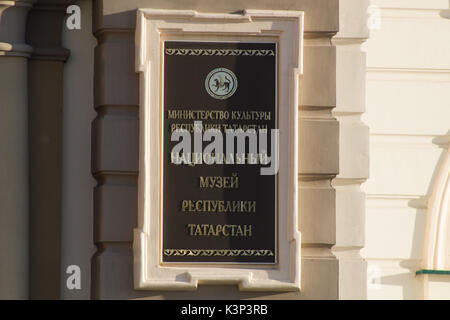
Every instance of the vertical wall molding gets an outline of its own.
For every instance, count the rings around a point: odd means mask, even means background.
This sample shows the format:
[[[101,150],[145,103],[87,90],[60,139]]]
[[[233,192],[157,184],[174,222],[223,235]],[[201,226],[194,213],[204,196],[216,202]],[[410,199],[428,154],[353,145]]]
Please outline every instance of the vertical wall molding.
[[[0,253],[0,299],[25,299],[29,298],[28,282],[29,276],[28,259],[28,211],[29,207],[28,176],[28,107],[27,70],[28,60],[33,48],[25,43],[25,35],[27,14],[35,1],[0,1],[0,144]]]
[[[365,111],[365,91],[366,55],[361,46],[369,36],[369,31],[367,27],[367,9],[369,5],[369,0],[340,0],[340,31],[333,39],[337,51],[336,60],[337,102],[333,114],[340,123],[340,157],[339,175],[333,181],[333,186],[336,190],[336,244],[333,248],[333,252],[339,260],[339,299],[365,299],[367,295],[366,280],[367,266],[360,253],[365,244],[365,196],[361,189],[361,185],[369,176],[369,128],[361,121],[361,117]]]
[[[424,261],[423,265],[424,269],[439,270],[446,270],[450,269],[450,246],[448,243],[448,230],[450,230],[450,150],[447,145],[447,151],[434,184],[431,197],[429,201],[427,216],[427,223],[425,243]]]
[[[133,230],[137,224],[137,192],[139,129],[139,120],[138,116],[139,100],[138,90],[139,86],[138,74],[134,70],[134,29],[98,29],[94,27],[94,36],[99,40],[95,50],[94,105],[97,115],[92,124],[92,173],[97,182],[94,192],[94,242],[98,249],[92,260],[91,293],[93,299],[126,298],[132,296],[133,285],[132,252]],[[116,280],[112,284],[110,275],[115,273]],[[118,291],[114,288],[126,288],[122,291]]]
[[[29,221],[30,277],[29,281],[30,299],[58,299],[60,295],[61,225],[61,185],[62,163],[62,124],[63,74],[64,62],[69,58],[69,51],[61,46],[62,29],[67,5],[75,1],[37,1],[28,15],[26,41],[34,48],[28,65],[29,143],[29,184],[30,200]]]
[[[312,298],[333,299],[338,299],[338,283],[339,269],[338,262],[331,250],[336,241],[335,196],[335,191],[331,184],[332,179],[339,173],[339,124],[331,113],[336,104],[336,49],[330,40],[336,33],[326,32],[306,32],[305,36],[304,53],[304,74],[300,82],[299,99],[299,200],[300,229],[302,236],[302,285],[306,288],[305,297],[309,297],[309,290]],[[329,284],[325,286],[319,285],[321,279]],[[315,291],[320,288],[324,291],[317,295]]]
[[[448,232],[450,231],[450,132],[441,138],[438,144],[447,150],[434,184],[431,197],[428,204],[427,221],[425,244],[424,261],[423,265],[425,269],[446,270],[450,270],[450,248]],[[440,16],[450,20],[450,9],[440,11]]]

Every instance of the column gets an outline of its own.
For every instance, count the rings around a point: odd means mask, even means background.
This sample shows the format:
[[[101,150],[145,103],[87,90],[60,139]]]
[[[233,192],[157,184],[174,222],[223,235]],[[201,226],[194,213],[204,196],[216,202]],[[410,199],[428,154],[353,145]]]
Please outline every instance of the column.
[[[25,34],[27,14],[33,4],[34,0],[0,1],[0,160],[0,285],[0,299],[25,299],[29,298],[28,289],[28,210],[29,206],[28,187],[28,114],[27,64],[32,48],[25,43]]]
[[[28,65],[29,109],[29,174],[30,208],[29,212],[30,258],[29,264],[30,286],[30,299],[58,299],[60,295],[61,228],[61,185],[62,163],[62,122],[63,74],[64,62],[69,58],[69,51],[63,48],[61,42],[62,29],[65,25],[64,20],[67,6],[73,1],[68,0],[62,1],[48,0],[46,1],[37,1],[29,14],[27,29],[27,43],[33,46],[34,50]]]

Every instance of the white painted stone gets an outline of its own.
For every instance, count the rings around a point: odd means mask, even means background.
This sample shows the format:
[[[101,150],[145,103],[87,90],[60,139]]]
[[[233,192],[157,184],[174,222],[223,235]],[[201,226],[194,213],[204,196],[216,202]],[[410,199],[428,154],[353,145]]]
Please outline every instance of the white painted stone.
[[[415,272],[419,267],[421,261],[415,260],[389,260],[385,259],[379,260],[370,260],[369,258],[367,272],[368,283],[367,298],[372,300],[381,300],[424,299],[423,286],[423,282],[419,277],[415,276]]]
[[[424,268],[438,270],[450,270],[450,183],[450,148],[446,153],[435,179],[432,192],[428,206],[424,258]]]
[[[342,179],[367,179],[369,176],[369,128],[361,122],[351,123],[353,122],[348,123],[344,121],[340,121],[340,137],[339,152],[340,156],[339,161],[339,173],[338,177]],[[339,117],[340,120],[346,117]]]
[[[339,31],[332,41],[336,48],[336,106],[333,110],[333,114],[339,122],[339,174],[332,184],[336,191],[336,243],[332,250],[333,253],[339,261],[339,299],[365,299],[367,289],[365,280],[366,276],[366,264],[360,254],[360,249],[364,246],[365,230],[365,199],[359,185],[369,176],[369,137],[368,128],[361,120],[361,114],[365,112],[366,53],[360,49],[369,35],[367,22],[368,17],[367,8],[369,4],[369,0],[339,0],[340,27]]]
[[[423,277],[424,285],[424,291],[425,293],[424,298],[430,300],[450,300],[450,275],[438,275],[431,274],[427,275],[420,275],[416,277]]]
[[[366,100],[365,96],[366,92],[366,60],[365,53],[361,51],[361,41],[351,42],[346,42],[346,39],[341,39],[337,40],[333,40],[336,46],[336,107],[333,111],[334,114],[346,112],[361,113],[365,111],[365,106]]]
[[[370,35],[370,41],[368,41],[366,46],[367,52],[367,61],[368,67],[375,68],[412,69],[450,69],[450,43],[447,36],[450,32],[450,25],[447,20],[442,18],[439,10],[403,10],[381,9],[381,25],[380,29],[372,29]]]
[[[360,248],[364,247],[365,239],[365,195],[361,192],[357,186],[354,185],[349,187],[345,186],[335,186],[336,190],[336,243],[335,247],[345,247]]]
[[[412,208],[388,208],[390,207],[372,208],[366,208],[366,244],[363,250],[363,256],[369,259],[375,258],[380,259],[422,259],[423,257],[425,226],[426,217],[425,210]]]
[[[450,71],[440,72],[415,72],[388,70],[375,70],[369,72],[367,76],[367,109],[363,119],[370,127],[371,133],[376,133],[430,135],[446,135],[450,129],[450,109],[447,103],[450,99]]]
[[[364,190],[369,194],[374,195],[405,195],[424,196],[430,193],[430,185],[443,150],[432,143],[433,137],[409,136],[381,135],[371,136],[370,145],[370,153],[371,157],[370,166],[370,178],[364,186]]]
[[[371,4],[386,8],[401,8],[424,9],[448,9],[450,6],[448,0],[406,0],[408,1],[402,0],[371,0]]]
[[[366,39],[369,35],[369,31],[367,25],[367,20],[368,18],[367,9],[371,0],[339,0],[339,31],[335,38],[357,38]]]
[[[339,261],[339,299],[346,300],[358,300],[365,299],[367,294],[366,285],[367,271],[367,265],[365,261],[359,256],[359,254],[354,257],[349,257],[345,255],[341,255],[340,252],[334,252]]]

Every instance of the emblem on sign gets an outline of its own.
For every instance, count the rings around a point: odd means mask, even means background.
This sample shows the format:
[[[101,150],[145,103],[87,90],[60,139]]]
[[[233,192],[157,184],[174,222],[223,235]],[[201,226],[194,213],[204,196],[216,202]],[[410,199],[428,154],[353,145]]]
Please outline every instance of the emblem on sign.
[[[235,92],[237,88],[238,84],[237,78],[234,73],[230,70],[225,68],[217,68],[209,72],[205,80],[205,87],[209,95],[214,98],[223,100],[228,98],[232,96]]]

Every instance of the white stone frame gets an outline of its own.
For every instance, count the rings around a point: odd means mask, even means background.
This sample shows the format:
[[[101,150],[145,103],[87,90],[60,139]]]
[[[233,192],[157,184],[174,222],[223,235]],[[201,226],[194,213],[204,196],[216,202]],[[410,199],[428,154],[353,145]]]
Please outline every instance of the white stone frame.
[[[299,11],[272,11],[246,10],[241,14],[206,14],[193,11],[138,9],[137,14],[136,39],[136,71],[140,73],[140,137],[138,211],[138,226],[134,231],[134,287],[138,290],[195,290],[199,284],[238,284],[241,291],[300,291],[301,242],[298,227],[298,210],[297,206],[298,184],[298,91],[299,77],[302,72],[303,20],[304,13]],[[277,266],[251,265],[205,265],[187,264],[172,266],[160,264],[160,223],[162,206],[161,189],[162,170],[160,163],[162,157],[161,128],[163,117],[161,110],[161,95],[163,91],[161,80],[161,46],[165,37],[180,39],[198,39],[212,41],[245,41],[251,39],[276,39],[278,46],[278,115],[280,132],[279,149],[279,172],[278,188],[279,192],[278,208],[278,262]]]
[[[433,270],[448,270],[450,266],[450,262],[448,257],[450,257],[450,244],[448,243],[449,237],[448,233],[450,230],[450,147],[447,151],[439,172],[435,180],[433,191],[428,203],[426,233],[424,249],[424,269]]]

